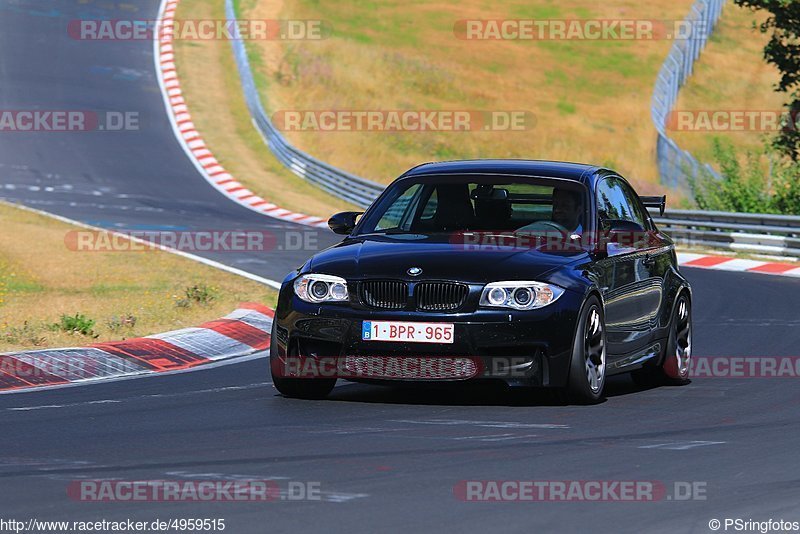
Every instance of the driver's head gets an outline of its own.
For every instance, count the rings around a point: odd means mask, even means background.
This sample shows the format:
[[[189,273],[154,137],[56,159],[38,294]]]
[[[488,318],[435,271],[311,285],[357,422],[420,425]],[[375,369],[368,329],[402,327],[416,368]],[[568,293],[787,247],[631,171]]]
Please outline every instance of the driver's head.
[[[554,189],[553,194],[553,210],[552,221],[571,231],[576,230],[580,222],[582,210],[581,194],[579,192],[566,189]]]

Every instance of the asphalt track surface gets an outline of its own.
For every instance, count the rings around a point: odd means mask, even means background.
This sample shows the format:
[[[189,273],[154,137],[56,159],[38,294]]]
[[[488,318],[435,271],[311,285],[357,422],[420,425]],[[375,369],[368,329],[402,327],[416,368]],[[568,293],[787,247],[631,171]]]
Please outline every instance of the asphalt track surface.
[[[0,396],[0,519],[87,520],[225,518],[228,532],[430,531],[709,532],[709,519],[800,520],[797,489],[800,484],[800,392],[796,378],[750,379],[697,378],[689,386],[638,389],[624,376],[609,380],[606,402],[593,407],[563,406],[548,398],[490,390],[424,391],[341,383],[325,402],[281,398],[270,383],[264,358],[244,363],[181,374],[46,391]],[[7,2],[0,4],[0,109],[96,109],[140,110],[149,125],[139,132],[64,134],[3,134],[0,144],[0,181],[3,197],[58,214],[108,227],[263,228],[286,232],[294,227],[250,212],[223,199],[195,171],[172,136],[155,81],[150,43],[78,43],[66,37],[66,21],[87,16],[97,3]],[[796,356],[800,342],[800,280],[762,275],[685,269],[694,287],[695,356]],[[77,502],[66,494],[69,482],[88,479],[144,480],[271,479],[283,489],[291,482],[318,482],[322,500],[249,503]],[[704,484],[706,500],[643,502],[565,502],[511,503],[463,502],[454,497],[454,487],[464,480],[615,480],[658,481],[671,489],[676,481]],[[303,260],[299,252],[248,257],[228,254],[216,259],[276,279]],[[155,2],[132,2],[141,9],[135,18],[153,18]],[[104,9],[106,18],[132,17]]]
[[[0,141],[0,199],[6,199],[100,227],[118,230],[224,231],[229,230],[258,231],[272,233],[283,250],[272,254],[219,252],[197,254],[278,281],[304,261],[311,252],[295,249],[300,237],[323,248],[335,242],[333,233],[269,218],[230,202],[203,180],[175,138],[168,119],[154,68],[152,41],[84,41],[73,39],[68,31],[70,21],[85,19],[153,20],[157,17],[158,2],[140,0],[123,2],[60,0],[1,0],[0,5],[0,110],[76,110],[138,114],[138,130],[65,132],[3,132]]]

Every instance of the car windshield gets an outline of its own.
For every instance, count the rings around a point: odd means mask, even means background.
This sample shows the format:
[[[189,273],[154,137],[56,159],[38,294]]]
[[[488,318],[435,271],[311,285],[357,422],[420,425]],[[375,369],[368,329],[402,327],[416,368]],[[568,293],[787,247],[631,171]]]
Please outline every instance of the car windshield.
[[[430,234],[475,231],[479,232],[522,233],[560,232],[582,235],[586,219],[586,188],[578,182],[543,178],[529,178],[502,176],[457,177],[451,176],[424,176],[417,179],[405,179],[397,182],[365,215],[356,234],[384,233],[388,234],[407,233]]]

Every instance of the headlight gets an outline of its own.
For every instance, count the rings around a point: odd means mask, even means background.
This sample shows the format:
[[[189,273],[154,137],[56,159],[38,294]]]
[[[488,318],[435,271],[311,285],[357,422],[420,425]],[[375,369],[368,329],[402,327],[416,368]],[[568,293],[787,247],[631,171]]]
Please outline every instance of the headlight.
[[[563,294],[564,290],[555,285],[531,281],[504,281],[487,284],[483,290],[479,303],[481,307],[508,308],[523,310],[537,309],[548,305],[555,301]]]
[[[322,274],[307,274],[301,276],[295,280],[294,285],[295,294],[301,299],[310,303],[333,302],[340,302],[348,300],[348,290],[346,280],[340,277]]]

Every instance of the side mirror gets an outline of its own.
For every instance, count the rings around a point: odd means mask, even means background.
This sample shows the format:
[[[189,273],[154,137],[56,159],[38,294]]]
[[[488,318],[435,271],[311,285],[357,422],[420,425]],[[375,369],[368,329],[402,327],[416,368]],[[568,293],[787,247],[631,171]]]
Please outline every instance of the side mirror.
[[[610,236],[622,234],[643,233],[645,232],[644,228],[636,222],[625,220],[612,220],[608,221],[609,225],[608,230]]]
[[[356,225],[356,218],[364,212],[341,212],[332,216],[328,221],[328,225],[334,233],[345,235],[350,234]]]

